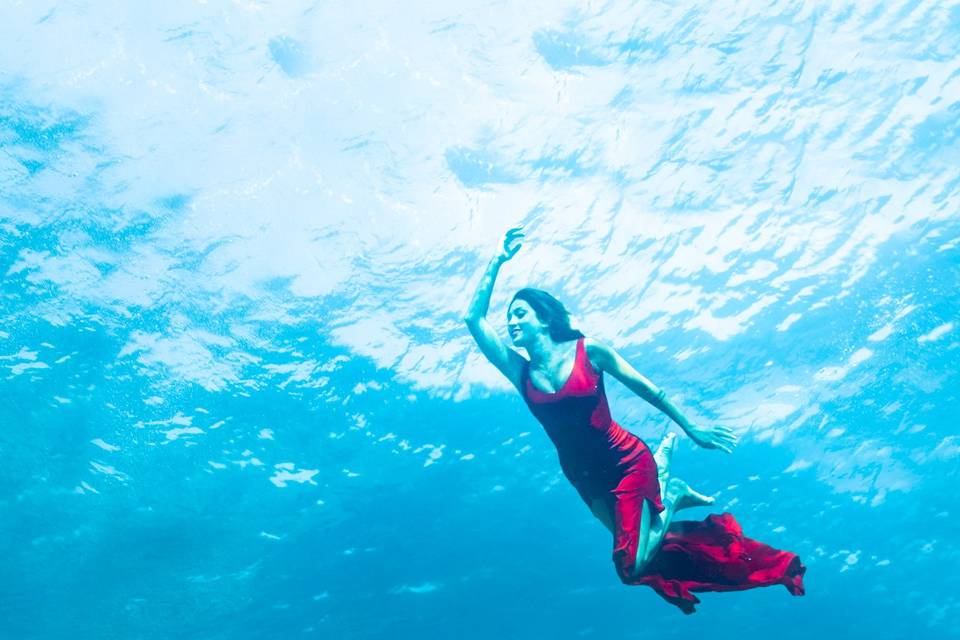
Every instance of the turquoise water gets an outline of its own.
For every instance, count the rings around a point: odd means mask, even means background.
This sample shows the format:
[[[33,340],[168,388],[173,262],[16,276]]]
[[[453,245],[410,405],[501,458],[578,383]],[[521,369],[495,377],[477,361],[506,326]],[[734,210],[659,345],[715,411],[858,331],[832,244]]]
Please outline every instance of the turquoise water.
[[[7,638],[689,638],[958,638],[956,487],[960,445],[956,420],[960,243],[960,5],[955,2],[601,3],[317,4],[250,1],[149,4],[32,1],[0,7],[0,457],[0,636]],[[500,276],[490,315],[500,327],[509,295],[523,285],[545,288],[566,302],[583,332],[613,345],[697,420],[736,427],[743,442],[731,456],[680,445],[677,473],[738,516],[748,534],[801,555],[808,568],[806,598],[791,598],[783,588],[705,595],[697,615],[685,617],[648,589],[621,586],[610,561],[610,539],[562,477],[549,442],[523,404],[475,348],[459,318],[500,234],[517,220],[528,224],[528,242]],[[665,434],[668,421],[610,381],[614,417],[653,445]]]

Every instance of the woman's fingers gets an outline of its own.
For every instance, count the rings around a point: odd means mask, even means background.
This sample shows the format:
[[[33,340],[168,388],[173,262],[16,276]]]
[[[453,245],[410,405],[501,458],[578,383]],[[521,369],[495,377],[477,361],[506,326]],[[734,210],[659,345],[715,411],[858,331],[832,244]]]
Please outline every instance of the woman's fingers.
[[[725,438],[719,437],[715,441],[715,446],[722,451],[728,453],[732,452],[733,443]]]
[[[738,437],[732,429],[722,426],[714,426],[706,429],[698,430],[700,432],[693,438],[697,443],[706,448],[713,449],[718,449],[727,453],[732,453],[733,448],[737,445]]]
[[[715,428],[715,445],[726,453],[732,453],[733,448],[737,445],[738,438],[731,428],[719,426]]]
[[[735,432],[731,428],[725,427],[718,427],[718,432],[720,436],[724,438],[733,441],[737,441],[738,437]]]
[[[504,237],[504,246],[506,247],[510,246],[514,242],[520,242],[524,235],[522,231],[522,227],[514,227],[507,231]]]
[[[730,428],[718,426],[703,428],[695,428],[688,432],[688,435],[699,445],[705,448],[712,449],[719,449],[727,453],[732,453],[733,448],[737,445],[738,439],[737,435]]]
[[[518,252],[522,244],[522,239],[524,234],[520,231],[521,227],[514,227],[505,234],[502,245],[502,254],[503,258],[509,260]]]

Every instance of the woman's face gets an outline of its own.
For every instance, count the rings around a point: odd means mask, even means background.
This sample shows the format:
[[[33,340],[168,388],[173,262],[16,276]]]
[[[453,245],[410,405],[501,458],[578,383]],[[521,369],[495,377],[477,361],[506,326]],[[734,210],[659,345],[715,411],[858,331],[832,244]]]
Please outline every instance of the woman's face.
[[[514,344],[518,346],[523,346],[531,341],[537,333],[544,333],[548,331],[547,326],[539,320],[534,310],[525,300],[517,299],[509,306],[507,317],[507,326],[509,334]]]

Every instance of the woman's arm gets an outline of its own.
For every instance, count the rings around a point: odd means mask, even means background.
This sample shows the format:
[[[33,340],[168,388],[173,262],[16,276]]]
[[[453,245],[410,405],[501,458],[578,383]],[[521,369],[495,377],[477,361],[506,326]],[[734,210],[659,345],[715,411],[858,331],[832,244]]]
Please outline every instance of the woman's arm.
[[[497,275],[502,264],[514,256],[520,247],[520,240],[523,235],[520,226],[509,230],[504,237],[502,250],[490,261],[463,319],[485,357],[501,371],[513,384],[519,388],[523,365],[523,359],[516,352],[505,345],[493,327],[485,317],[488,310],[491,296]]]
[[[706,448],[717,448],[729,453],[736,444],[737,438],[730,428],[719,426],[704,428],[692,424],[667,397],[665,392],[641,374],[611,347],[589,339],[584,342],[591,361],[615,378],[636,394],[667,416],[677,424],[698,444]]]

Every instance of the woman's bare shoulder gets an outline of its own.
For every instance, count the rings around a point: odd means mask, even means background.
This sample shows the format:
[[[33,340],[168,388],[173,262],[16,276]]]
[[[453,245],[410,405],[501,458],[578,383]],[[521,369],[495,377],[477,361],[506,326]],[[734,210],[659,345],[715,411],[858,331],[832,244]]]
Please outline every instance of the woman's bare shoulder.
[[[585,352],[590,362],[596,368],[605,369],[605,365],[610,361],[612,355],[612,351],[610,347],[604,343],[586,336],[583,340]]]
[[[602,356],[607,354],[612,350],[609,346],[591,337],[584,337],[583,341],[585,350],[587,351],[588,355],[592,356],[596,354]]]
[[[585,351],[591,363],[598,368],[614,375],[624,371],[630,370],[631,366],[617,350],[611,346],[603,342],[585,337],[584,341]]]

